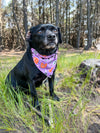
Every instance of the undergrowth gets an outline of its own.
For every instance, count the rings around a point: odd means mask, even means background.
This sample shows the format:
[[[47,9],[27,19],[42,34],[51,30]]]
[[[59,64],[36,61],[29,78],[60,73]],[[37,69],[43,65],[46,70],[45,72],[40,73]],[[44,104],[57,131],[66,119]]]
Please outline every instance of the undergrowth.
[[[41,112],[43,116],[46,115],[50,118],[51,125],[50,126],[45,122],[44,118],[40,118],[34,111],[25,104],[25,101],[29,102],[31,106],[31,100],[32,100],[30,95],[26,95],[22,92],[20,90],[18,94],[15,92],[17,96],[18,102],[16,102],[14,95],[10,88],[7,89],[7,87],[5,84],[5,79],[8,73],[15,65],[19,60],[21,58],[15,57],[0,57],[0,130],[5,130],[10,132],[14,132],[19,131],[23,133],[41,133],[39,132],[48,133],[83,133],[87,132],[88,126],[88,124],[90,120],[90,116],[88,115],[87,114],[87,119],[86,121],[84,116],[87,106],[88,102],[89,103],[92,91],[92,85],[89,89],[85,87],[89,85],[89,78],[90,73],[89,73],[84,81],[80,84],[80,73],[77,73],[77,68],[82,61],[86,59],[93,58],[100,58],[100,54],[91,53],[75,54],[71,54],[67,55],[67,51],[63,52],[61,52],[58,57],[58,59],[56,75],[58,75],[58,80],[55,81],[55,90],[56,94],[60,97],[60,102],[54,101],[49,97],[49,93],[48,86],[46,89],[43,84],[40,88],[37,88],[38,98],[39,96],[39,101],[41,104]],[[85,94],[84,88],[88,90]],[[98,108],[100,109],[100,107],[98,104]]]

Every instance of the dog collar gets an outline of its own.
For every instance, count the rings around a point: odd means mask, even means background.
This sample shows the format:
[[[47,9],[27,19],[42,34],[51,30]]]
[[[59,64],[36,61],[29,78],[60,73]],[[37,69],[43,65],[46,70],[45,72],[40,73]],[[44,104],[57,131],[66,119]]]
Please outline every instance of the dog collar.
[[[56,53],[53,54],[48,56],[39,54],[34,48],[31,48],[32,56],[34,62],[37,68],[48,77],[51,78],[51,76],[52,76],[54,71],[56,67],[57,61],[57,50]]]

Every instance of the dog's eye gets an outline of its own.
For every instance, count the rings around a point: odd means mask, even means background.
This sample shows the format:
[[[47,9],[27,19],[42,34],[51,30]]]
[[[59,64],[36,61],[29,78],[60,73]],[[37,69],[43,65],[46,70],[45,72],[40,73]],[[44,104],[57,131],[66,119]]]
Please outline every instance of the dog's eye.
[[[43,32],[40,30],[39,29],[38,34],[41,34]]]
[[[52,31],[55,33],[58,31],[55,29]]]

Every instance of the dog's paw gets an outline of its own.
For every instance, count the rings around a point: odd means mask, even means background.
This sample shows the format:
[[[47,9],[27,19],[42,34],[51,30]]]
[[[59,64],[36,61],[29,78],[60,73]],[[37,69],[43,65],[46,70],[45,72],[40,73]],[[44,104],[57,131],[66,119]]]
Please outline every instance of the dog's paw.
[[[54,93],[52,97],[53,100],[60,101],[60,98]]]
[[[34,103],[33,106],[39,111],[41,111],[41,107],[38,101],[38,99],[34,99]]]
[[[37,110],[41,112],[41,106],[39,105],[35,107]]]

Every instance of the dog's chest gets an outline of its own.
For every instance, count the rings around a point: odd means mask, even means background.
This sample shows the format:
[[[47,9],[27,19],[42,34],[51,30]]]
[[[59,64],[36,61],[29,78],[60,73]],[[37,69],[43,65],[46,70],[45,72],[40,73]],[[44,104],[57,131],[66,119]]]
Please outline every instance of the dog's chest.
[[[45,76],[42,72],[38,72],[35,76],[33,80],[34,80],[36,88],[37,87],[39,87],[46,78],[46,74]]]

